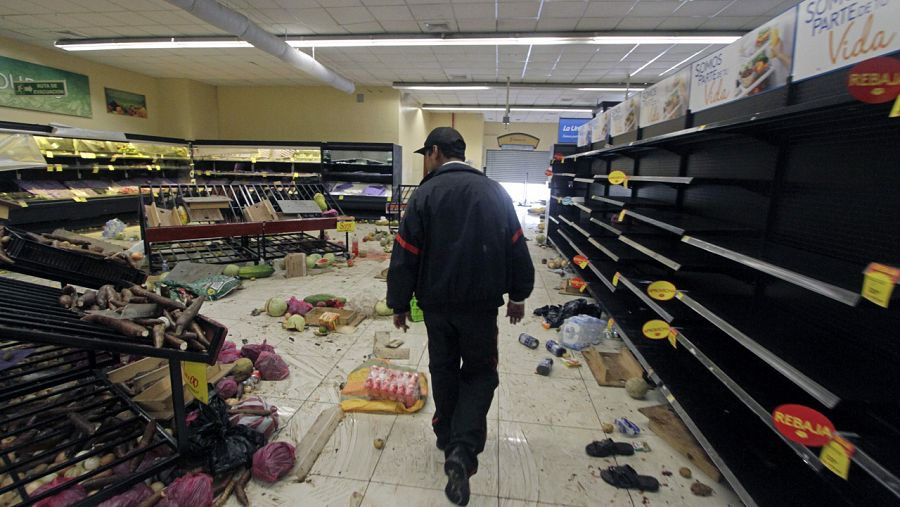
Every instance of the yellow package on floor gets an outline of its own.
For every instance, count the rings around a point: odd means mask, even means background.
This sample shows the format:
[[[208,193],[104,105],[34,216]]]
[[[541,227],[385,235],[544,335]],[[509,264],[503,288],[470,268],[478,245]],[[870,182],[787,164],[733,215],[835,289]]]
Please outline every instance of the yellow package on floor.
[[[341,407],[344,412],[387,413],[393,414],[416,413],[424,407],[428,393],[428,385],[424,373],[419,375],[420,398],[408,409],[402,402],[387,400],[374,400],[370,399],[364,384],[369,375],[370,367],[375,365],[382,366],[401,371],[416,372],[416,369],[393,364],[386,360],[380,359],[372,359],[364,363],[349,374],[345,385],[341,392]]]

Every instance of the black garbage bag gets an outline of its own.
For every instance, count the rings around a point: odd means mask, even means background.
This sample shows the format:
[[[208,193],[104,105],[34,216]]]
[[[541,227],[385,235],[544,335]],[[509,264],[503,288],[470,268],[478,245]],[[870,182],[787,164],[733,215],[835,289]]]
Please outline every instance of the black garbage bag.
[[[189,444],[188,455],[197,458],[204,458],[210,473],[214,476],[239,468],[252,466],[252,455],[267,442],[263,434],[241,425],[232,426],[229,422],[228,407],[222,398],[210,395],[209,405],[200,404],[199,417],[189,426],[188,437]]]
[[[580,298],[568,302],[563,305],[549,305],[534,310],[534,315],[543,317],[546,322],[548,322],[551,328],[559,328],[567,318],[577,315],[589,315],[600,319],[602,315],[602,309],[597,305],[593,303],[589,303],[586,299]]]

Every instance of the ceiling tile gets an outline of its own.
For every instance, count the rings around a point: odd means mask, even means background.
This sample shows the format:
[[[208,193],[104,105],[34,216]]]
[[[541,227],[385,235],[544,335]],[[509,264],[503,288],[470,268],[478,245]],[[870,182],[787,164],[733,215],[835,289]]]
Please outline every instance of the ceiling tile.
[[[374,6],[368,7],[369,12],[379,21],[405,21],[414,19],[408,7],[404,5],[398,5],[396,6]]]
[[[760,9],[755,14],[760,14],[772,6],[770,1],[767,6],[766,0],[761,1],[755,0],[748,2],[745,0],[743,2],[732,0],[694,0],[689,2],[683,2],[675,12],[675,15],[682,16],[694,16],[711,17],[732,6],[739,3],[750,4],[754,4],[754,8]]]
[[[501,18],[498,23],[498,30],[502,32],[530,32],[534,31],[537,25],[536,19],[511,19]]]
[[[576,18],[546,18],[542,17],[537,24],[537,31],[566,31],[575,30],[579,20]]]
[[[338,24],[345,25],[375,21],[366,7],[360,6],[354,7],[347,7],[327,8],[326,10]]]
[[[618,25],[622,18],[610,17],[612,18],[589,17],[585,17],[580,20],[576,26],[577,30],[612,30]]]
[[[410,5],[409,7],[415,19],[420,20],[430,20],[441,19],[445,21],[450,21],[454,19],[454,16],[452,8],[450,4],[428,4],[426,5]]]
[[[453,7],[453,11],[457,20],[470,19],[489,19],[493,20],[495,17],[495,7],[493,3],[488,3],[476,4],[455,4]]]
[[[419,24],[415,21],[380,21],[381,24],[387,33],[417,33],[421,32]]]
[[[348,32],[358,34],[367,34],[384,33],[382,26],[375,21],[343,25],[343,26]]]
[[[617,30],[652,30],[658,27],[665,19],[660,17],[640,17],[626,16],[616,27]]]
[[[698,27],[703,30],[738,30],[747,23],[747,17],[716,16],[718,17],[708,19],[705,23]]]
[[[470,20],[459,20],[458,25],[461,32],[491,32],[496,31],[496,23],[494,19],[472,19]]]
[[[653,1],[641,0],[635,4],[628,15],[631,16],[660,16],[665,17],[673,13],[676,8],[686,2],[684,2],[661,0]]]
[[[707,18],[703,17],[683,17],[673,16],[660,23],[657,29],[664,30],[691,30],[697,28],[707,21]]]
[[[540,4],[540,0],[531,0],[521,1],[510,1],[506,2],[502,1],[499,2],[499,15],[502,22],[502,18],[535,18],[537,17]]]
[[[588,1],[560,1],[558,2],[545,2],[541,10],[541,18],[580,18],[588,6]]]
[[[591,1],[583,15],[586,17],[600,17],[604,18],[617,17],[621,17],[630,13],[635,2],[627,1]]]

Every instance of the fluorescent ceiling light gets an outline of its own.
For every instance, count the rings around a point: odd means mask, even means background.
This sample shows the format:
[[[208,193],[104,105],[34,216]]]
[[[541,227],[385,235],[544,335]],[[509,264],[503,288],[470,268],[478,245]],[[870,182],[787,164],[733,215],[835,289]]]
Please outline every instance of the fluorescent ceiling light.
[[[669,45],[692,44],[729,44],[740,38],[736,36],[689,36],[681,35],[659,36],[567,36],[519,37],[469,37],[456,35],[451,37],[428,37],[380,38],[376,37],[346,38],[308,38],[286,41],[289,45],[299,48],[336,48],[359,47],[404,47],[427,46],[479,46],[502,45],[506,46],[525,45],[557,45],[580,44],[613,45],[630,45],[641,44],[652,45],[665,44]]]
[[[192,49],[215,48],[252,48],[251,44],[242,40],[230,39],[186,40],[181,40],[174,38],[166,39],[144,40],[118,40],[112,39],[104,41],[96,40],[90,40],[86,42],[72,41],[57,41],[54,46],[67,51],[90,51],[113,50],[152,49]]]
[[[581,87],[576,89],[579,91],[589,91],[612,92],[635,92],[642,91],[645,89],[642,87]]]
[[[395,89],[404,90],[431,91],[469,91],[488,90],[492,88],[490,86],[476,85],[454,85],[450,84],[445,86],[439,85],[424,85],[394,86]]]
[[[508,85],[504,82],[493,82],[476,81],[472,82],[392,82],[392,88],[400,90],[437,91],[474,91],[494,89],[505,89]],[[542,83],[514,82],[509,84],[510,89],[532,89],[589,91],[623,93],[627,91],[642,91],[644,87],[634,86],[628,86],[623,84],[603,83],[592,84],[586,83]]]
[[[458,106],[436,105],[423,105],[420,109],[428,111],[458,112],[473,111],[484,112],[489,111],[498,112],[502,112],[507,109],[502,106],[482,106],[462,105]],[[561,107],[539,106],[532,107],[524,106],[510,106],[510,112],[517,112],[577,113],[593,113],[592,108],[579,108]]]

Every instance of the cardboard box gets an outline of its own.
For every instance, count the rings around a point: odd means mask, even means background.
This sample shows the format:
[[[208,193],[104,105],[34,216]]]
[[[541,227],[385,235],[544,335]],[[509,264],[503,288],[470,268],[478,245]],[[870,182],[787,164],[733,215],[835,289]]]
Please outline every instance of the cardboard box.
[[[173,413],[172,387],[168,370],[166,365],[164,376],[133,398],[136,403],[157,418],[167,419],[172,417]],[[218,364],[207,367],[207,382],[214,385],[231,371],[233,364]],[[185,386],[184,391],[185,406],[195,400],[189,391]]]
[[[307,324],[314,326],[320,326],[324,324],[320,321],[320,316],[327,312],[337,313],[339,317],[335,330],[336,332],[344,334],[350,334],[354,333],[359,324],[365,320],[366,316],[359,312],[345,309],[327,308],[316,307],[309,311],[305,317]]]

